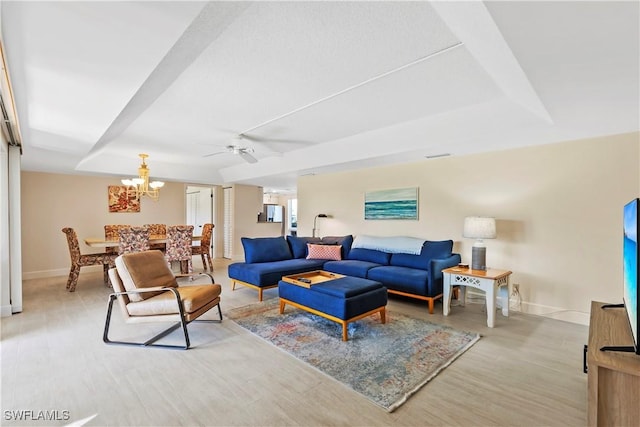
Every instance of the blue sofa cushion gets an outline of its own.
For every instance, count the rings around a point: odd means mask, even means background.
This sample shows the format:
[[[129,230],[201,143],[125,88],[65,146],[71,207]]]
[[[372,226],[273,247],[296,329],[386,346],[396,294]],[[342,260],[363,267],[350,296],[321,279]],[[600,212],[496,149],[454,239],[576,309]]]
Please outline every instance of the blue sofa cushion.
[[[341,298],[348,298],[372,290],[380,288],[382,285],[378,282],[371,280],[348,276],[328,281],[311,287],[313,291]]]
[[[397,266],[381,266],[370,269],[366,278],[380,282],[384,285],[391,289],[403,292],[425,296],[436,296],[434,295],[428,295],[428,280],[429,272],[425,270],[413,268]]]
[[[244,249],[246,263],[261,263],[286,260],[292,258],[292,255],[286,240],[281,237],[274,237],[252,238],[242,237],[241,239]]]
[[[433,259],[442,259],[450,257],[453,245],[453,240],[448,240],[446,241],[426,241],[422,247],[420,255],[405,254],[399,253],[395,253],[391,255],[390,265],[414,268],[424,270],[429,270],[430,266],[430,261]]]
[[[420,256],[424,256],[428,259],[442,259],[451,256],[453,247],[453,240],[445,240],[443,241],[425,241]]]
[[[324,263],[323,269],[330,272],[361,278],[367,278],[367,272],[372,268],[381,266],[378,264],[365,261],[353,260],[342,260],[340,261],[328,261]]]
[[[364,261],[381,265],[388,265],[391,257],[391,254],[384,252],[369,249],[355,248],[356,249],[351,249],[347,258],[350,260]]]
[[[260,287],[276,285],[281,278],[285,275],[297,274],[310,271],[322,269],[325,260],[290,259],[275,262],[250,264],[248,263],[234,263],[228,266],[228,274],[231,279],[239,280]]]
[[[347,259],[353,242],[353,235],[347,235],[345,236],[326,236],[321,239],[322,244],[335,245],[342,245],[342,259]]]
[[[317,237],[300,237],[288,235],[287,239],[293,258],[306,258],[308,254],[307,243],[320,243],[321,239]]]

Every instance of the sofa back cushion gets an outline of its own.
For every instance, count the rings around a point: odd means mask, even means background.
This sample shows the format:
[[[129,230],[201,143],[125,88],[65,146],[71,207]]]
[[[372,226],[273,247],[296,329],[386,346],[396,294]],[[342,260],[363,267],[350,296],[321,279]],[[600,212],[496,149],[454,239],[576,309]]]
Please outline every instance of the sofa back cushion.
[[[392,254],[375,250],[355,248],[350,250],[347,258],[351,260],[357,260],[370,262],[382,265],[388,265]]]
[[[440,259],[449,257],[452,253],[453,245],[453,240],[435,241],[430,241],[426,240],[424,244],[421,252],[421,256],[424,256],[430,260],[433,259]]]
[[[292,255],[286,240],[281,237],[274,237],[252,238],[242,237],[241,239],[244,249],[246,263],[258,263],[278,261],[292,259]]]
[[[287,237],[287,241],[291,251],[293,258],[297,259],[302,258],[306,258],[308,254],[307,243],[320,243],[321,239],[318,237],[300,237],[289,235]]]
[[[425,270],[429,270],[430,262],[433,259],[447,258],[452,254],[453,240],[447,240],[445,241],[425,241],[425,242],[419,255],[397,253],[392,255],[390,262],[391,265],[404,267],[415,268]]]
[[[353,235],[347,235],[345,236],[326,236],[321,239],[322,244],[329,245],[338,245],[342,246],[341,255],[343,259],[347,259],[349,253],[351,249],[353,241]]]

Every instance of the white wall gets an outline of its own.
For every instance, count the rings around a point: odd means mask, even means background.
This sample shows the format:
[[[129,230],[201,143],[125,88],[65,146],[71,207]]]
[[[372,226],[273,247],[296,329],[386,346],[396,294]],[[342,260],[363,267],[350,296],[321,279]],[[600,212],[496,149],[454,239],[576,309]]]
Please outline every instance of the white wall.
[[[425,160],[410,164],[373,168],[351,172],[300,177],[298,185],[298,236],[311,236],[314,216],[318,213],[330,214],[332,218],[317,220],[321,235],[363,234],[380,235],[407,235],[434,240],[454,239],[454,249],[469,262],[473,241],[461,237],[464,217],[472,215],[493,216],[497,218],[498,239],[486,241],[488,266],[513,270],[512,282],[520,285],[524,311],[552,315],[565,311],[588,313],[591,300],[622,302],[621,222],[623,205],[640,194],[639,146],[640,133],[622,135],[473,155]],[[419,221],[364,221],[364,193],[368,191],[419,186]]]
[[[10,286],[10,263],[9,240],[9,154],[8,144],[4,137],[4,133],[0,131],[0,317],[11,315]]]

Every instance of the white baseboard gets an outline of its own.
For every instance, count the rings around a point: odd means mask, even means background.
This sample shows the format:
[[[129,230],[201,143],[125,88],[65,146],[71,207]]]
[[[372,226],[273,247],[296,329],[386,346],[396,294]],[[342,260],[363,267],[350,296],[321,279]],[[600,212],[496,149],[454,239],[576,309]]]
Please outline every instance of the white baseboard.
[[[515,311],[554,319],[584,325],[589,325],[590,314],[585,312],[558,307],[544,305],[521,301],[520,304],[520,309],[514,309],[511,305],[509,308],[510,311]],[[471,289],[467,289],[467,303],[474,303],[485,304],[485,294],[482,292],[475,292]]]
[[[12,315],[12,306],[10,305],[5,305],[0,307],[0,317],[8,317]]]
[[[521,312],[569,322],[589,326],[590,315],[589,313],[557,307],[543,305],[526,302],[521,303],[522,308]]]
[[[43,270],[39,271],[23,272],[22,276],[23,280],[37,279],[44,278],[60,276],[69,276],[69,268],[62,268],[64,269]],[[81,268],[81,273],[84,272],[95,271],[93,272],[103,271],[102,266],[97,265],[95,266],[89,266]]]

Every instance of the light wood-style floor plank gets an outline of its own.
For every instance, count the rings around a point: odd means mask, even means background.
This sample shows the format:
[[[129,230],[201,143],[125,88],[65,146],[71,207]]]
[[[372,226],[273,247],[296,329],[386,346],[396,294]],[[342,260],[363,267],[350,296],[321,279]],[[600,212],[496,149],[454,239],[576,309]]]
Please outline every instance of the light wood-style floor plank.
[[[582,373],[582,349],[587,340],[588,331],[586,326],[512,312],[508,319],[496,314],[496,328],[486,328],[486,315],[481,304],[453,307],[450,317],[442,317],[442,306],[438,302],[435,315],[428,315],[426,303],[391,296],[387,314],[392,321],[394,313],[404,313],[424,320],[480,333],[483,338],[394,412],[390,414],[340,383],[256,337],[229,320],[219,324],[190,324],[192,349],[185,351],[108,346],[101,342],[109,289],[102,284],[102,274],[82,271],[75,294],[65,291],[66,276],[24,281],[24,312],[1,320],[2,425],[63,425],[97,414],[87,425],[122,426],[374,426],[378,425],[441,426],[581,426],[586,424],[586,375]],[[257,292],[242,286],[232,292],[226,270],[227,260],[214,260],[216,282],[223,284],[222,303],[223,314],[229,309],[257,302]],[[22,421],[7,419],[6,411],[69,411],[70,420]],[[131,326],[122,323],[118,313],[114,312],[113,335],[121,337],[140,337],[160,329],[157,325]],[[265,290],[264,299],[277,298],[277,289]],[[202,269],[200,262],[194,257],[194,269]],[[340,339],[340,330],[336,327],[336,339]],[[178,343],[178,335],[169,338]]]

